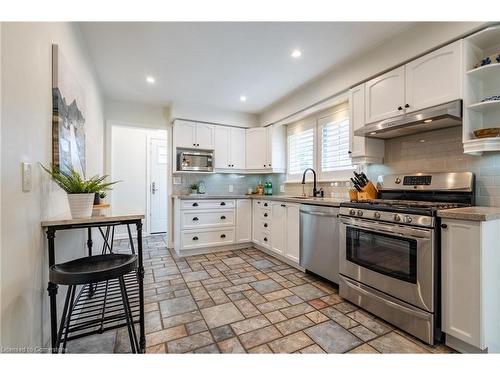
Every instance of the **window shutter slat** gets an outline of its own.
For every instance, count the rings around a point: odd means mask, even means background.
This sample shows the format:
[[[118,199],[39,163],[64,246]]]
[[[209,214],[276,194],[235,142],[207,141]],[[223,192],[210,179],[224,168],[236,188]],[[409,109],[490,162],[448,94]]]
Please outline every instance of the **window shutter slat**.
[[[314,155],[314,131],[312,128],[288,135],[288,174],[291,175],[302,173],[304,169],[313,167]]]
[[[330,121],[324,124],[321,129],[322,138],[321,151],[321,172],[331,172],[352,169],[351,159],[348,153],[349,145],[349,123],[348,118],[340,121]]]

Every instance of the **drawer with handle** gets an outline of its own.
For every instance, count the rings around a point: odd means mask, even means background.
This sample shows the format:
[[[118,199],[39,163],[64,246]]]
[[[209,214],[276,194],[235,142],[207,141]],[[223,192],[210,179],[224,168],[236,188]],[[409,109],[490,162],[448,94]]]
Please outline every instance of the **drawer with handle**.
[[[261,220],[259,229],[262,231],[269,233],[271,229],[271,224],[269,220]]]
[[[271,245],[271,237],[270,233],[265,231],[261,231],[259,237],[259,241],[262,246],[271,248],[270,247]]]
[[[224,225],[233,226],[235,223],[235,215],[234,210],[223,210],[201,211],[186,210],[181,212],[181,225],[182,229],[218,227],[219,226],[226,226]]]
[[[182,243],[181,245],[183,249],[195,248],[200,247],[215,246],[233,243],[234,241],[234,228],[227,228],[225,229],[218,229],[199,231],[183,231],[181,237],[182,235]]]
[[[235,200],[217,200],[207,199],[205,200],[182,200],[181,205],[181,210],[196,209],[218,209],[218,208],[222,209],[235,208]]]

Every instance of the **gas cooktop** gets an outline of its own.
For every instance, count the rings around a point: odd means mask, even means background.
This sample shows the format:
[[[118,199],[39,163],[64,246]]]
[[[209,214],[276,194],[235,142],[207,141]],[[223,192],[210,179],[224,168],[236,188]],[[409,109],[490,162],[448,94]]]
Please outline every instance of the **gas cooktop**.
[[[378,210],[383,211],[405,212],[426,215],[434,215],[437,210],[455,208],[469,206],[469,204],[452,202],[443,202],[421,201],[412,200],[392,199],[374,199],[372,200],[365,200],[342,203],[342,206],[347,207]]]

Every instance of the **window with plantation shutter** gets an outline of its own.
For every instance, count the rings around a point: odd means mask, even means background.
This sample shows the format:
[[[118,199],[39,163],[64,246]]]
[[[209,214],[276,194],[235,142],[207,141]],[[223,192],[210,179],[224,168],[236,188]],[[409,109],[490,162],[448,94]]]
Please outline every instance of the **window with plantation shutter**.
[[[351,159],[349,153],[350,135],[349,120],[347,110],[340,111],[331,116],[320,119],[318,125],[321,138],[320,153],[320,170],[322,177],[330,177],[339,176],[344,173],[336,173],[334,172],[352,171],[353,167],[351,163]]]
[[[298,125],[294,127],[290,127],[287,132],[287,180],[297,180],[301,178],[303,171],[307,168],[313,168],[315,163],[315,123],[311,122],[312,123]]]
[[[303,172],[307,168],[312,168],[316,170],[319,180],[348,180],[354,168],[349,154],[350,136],[350,130],[348,105],[345,101],[319,114],[311,116],[304,120],[287,125],[287,182],[294,182],[301,181]]]

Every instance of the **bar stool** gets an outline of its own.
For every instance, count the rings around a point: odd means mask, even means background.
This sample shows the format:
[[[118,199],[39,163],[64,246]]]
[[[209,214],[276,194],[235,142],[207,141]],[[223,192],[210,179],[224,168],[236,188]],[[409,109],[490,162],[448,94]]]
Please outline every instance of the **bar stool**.
[[[136,270],[137,266],[137,255],[131,254],[104,254],[76,259],[68,262],[51,266],[49,272],[49,279],[52,283],[69,286],[68,288],[59,330],[57,337],[56,346],[58,353],[62,339],[63,345],[62,352],[65,353],[71,318],[73,312],[76,290],[77,285],[95,284],[102,281],[118,279],[120,287],[121,295],[132,350],[133,354],[139,352],[139,346],[134,326],[132,313],[129,302],[124,279],[124,275]]]

